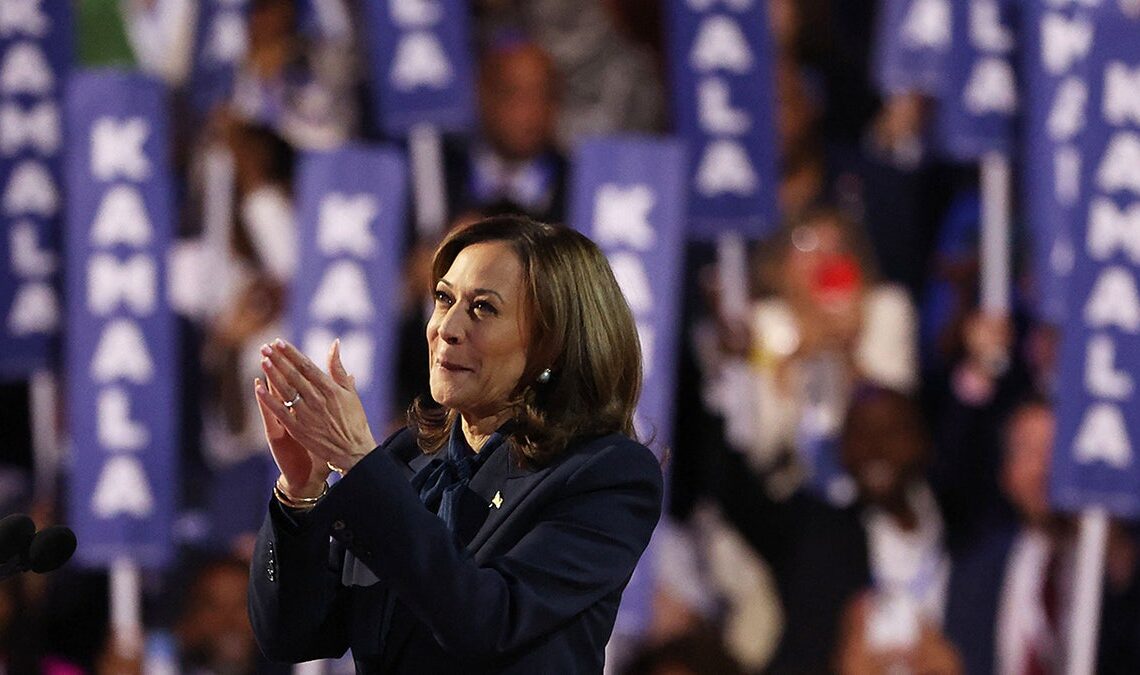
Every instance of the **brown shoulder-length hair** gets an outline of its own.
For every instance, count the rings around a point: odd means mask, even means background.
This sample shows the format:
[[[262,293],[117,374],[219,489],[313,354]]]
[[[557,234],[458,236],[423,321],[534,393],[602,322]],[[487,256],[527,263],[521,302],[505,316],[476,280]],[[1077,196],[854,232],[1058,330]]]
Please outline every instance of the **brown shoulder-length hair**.
[[[483,241],[508,243],[520,260],[531,325],[525,369],[513,393],[514,414],[508,428],[511,442],[525,462],[541,466],[556,457],[575,439],[618,432],[635,438],[633,415],[640,393],[642,376],[640,343],[633,316],[604,255],[590,239],[569,228],[536,222],[523,216],[503,215],[481,220],[451,232],[437,248],[432,264],[432,290],[464,248]],[[420,447],[427,454],[443,448],[457,413],[420,399],[409,408],[408,424],[416,430]],[[548,367],[552,373],[548,382],[539,384],[538,376]]]

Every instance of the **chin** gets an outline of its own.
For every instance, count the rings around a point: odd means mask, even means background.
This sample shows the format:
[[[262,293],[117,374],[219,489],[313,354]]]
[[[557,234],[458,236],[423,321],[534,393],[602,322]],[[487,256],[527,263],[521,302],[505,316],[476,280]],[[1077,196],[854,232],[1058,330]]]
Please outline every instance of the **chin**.
[[[450,409],[454,409],[462,405],[462,402],[465,398],[461,391],[457,391],[456,387],[445,384],[439,384],[429,383],[430,392],[433,400],[440,405]]]

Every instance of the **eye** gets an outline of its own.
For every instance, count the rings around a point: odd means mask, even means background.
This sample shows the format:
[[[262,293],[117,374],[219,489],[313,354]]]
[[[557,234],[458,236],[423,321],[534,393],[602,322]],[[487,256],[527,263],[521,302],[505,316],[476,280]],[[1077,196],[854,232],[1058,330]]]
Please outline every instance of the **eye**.
[[[453,304],[454,300],[448,293],[442,290],[436,290],[433,295],[434,295],[435,304],[449,307]]]
[[[486,300],[477,300],[472,305],[472,310],[478,315],[497,315],[498,311],[496,307]]]

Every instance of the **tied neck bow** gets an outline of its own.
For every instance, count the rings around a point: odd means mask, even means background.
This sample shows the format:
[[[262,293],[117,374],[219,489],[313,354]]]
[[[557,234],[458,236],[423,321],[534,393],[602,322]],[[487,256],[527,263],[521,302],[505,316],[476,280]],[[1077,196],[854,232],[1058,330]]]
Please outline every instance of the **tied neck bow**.
[[[412,487],[418,491],[421,500],[427,508],[438,515],[452,532],[460,533],[459,515],[461,502],[469,491],[468,484],[480,467],[504,444],[506,437],[497,431],[485,442],[481,451],[476,454],[467,444],[457,424],[452,431],[445,453],[445,458],[436,457],[412,479]]]

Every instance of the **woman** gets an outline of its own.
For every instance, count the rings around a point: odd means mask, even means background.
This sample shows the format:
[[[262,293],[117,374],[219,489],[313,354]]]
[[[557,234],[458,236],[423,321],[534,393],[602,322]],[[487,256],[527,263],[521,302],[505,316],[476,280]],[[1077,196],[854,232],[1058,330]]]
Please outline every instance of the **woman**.
[[[751,322],[751,346],[756,402],[754,414],[742,422],[748,431],[738,446],[746,448],[754,465],[763,470],[774,464],[780,452],[793,448],[810,465],[813,445],[821,439],[836,439],[854,385],[862,382],[910,394],[917,388],[916,314],[904,288],[876,281],[860,226],[836,208],[822,207],[809,212],[780,232],[761,273],[773,293],[755,304]],[[815,487],[833,493],[828,468],[817,465],[806,467],[817,472]],[[836,494],[830,495],[838,502],[849,501]]]
[[[329,376],[283,340],[262,347],[265,380],[254,385],[270,447],[281,473],[258,544],[251,582],[251,616],[261,647],[271,658],[295,662],[340,655],[351,647],[359,673],[493,672],[498,673],[600,672],[621,594],[657,521],[661,505],[661,473],[652,452],[631,439],[633,413],[640,387],[639,343],[633,319],[602,253],[581,234],[517,217],[497,217],[454,231],[440,245],[433,262],[435,308],[427,328],[431,394],[440,407],[414,404],[406,427],[377,447],[335,342],[329,356]],[[326,485],[330,467],[344,474],[332,488]]]

